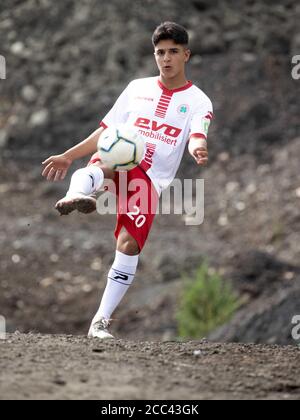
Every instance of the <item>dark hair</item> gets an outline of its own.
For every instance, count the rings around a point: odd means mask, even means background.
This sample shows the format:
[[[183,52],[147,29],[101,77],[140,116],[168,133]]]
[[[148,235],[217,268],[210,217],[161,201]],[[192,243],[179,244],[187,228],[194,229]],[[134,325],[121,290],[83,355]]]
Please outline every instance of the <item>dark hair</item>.
[[[177,44],[184,45],[188,45],[189,40],[189,36],[187,30],[182,26],[174,22],[164,22],[157,27],[154,32],[152,36],[152,42],[154,47],[162,40],[173,40]]]

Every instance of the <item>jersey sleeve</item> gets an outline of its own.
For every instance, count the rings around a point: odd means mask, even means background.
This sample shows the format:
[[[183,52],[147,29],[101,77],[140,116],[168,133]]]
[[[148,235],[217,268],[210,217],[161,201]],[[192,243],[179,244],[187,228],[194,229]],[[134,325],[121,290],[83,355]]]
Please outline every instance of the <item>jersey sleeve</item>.
[[[131,84],[129,84],[121,94],[118,98],[113,106],[100,123],[100,126],[106,128],[120,124],[126,123],[129,113],[129,95]]]
[[[189,140],[192,136],[197,137],[207,139],[208,131],[211,121],[213,117],[213,107],[211,102],[207,97],[206,100],[199,105],[196,109],[192,117],[190,129]]]

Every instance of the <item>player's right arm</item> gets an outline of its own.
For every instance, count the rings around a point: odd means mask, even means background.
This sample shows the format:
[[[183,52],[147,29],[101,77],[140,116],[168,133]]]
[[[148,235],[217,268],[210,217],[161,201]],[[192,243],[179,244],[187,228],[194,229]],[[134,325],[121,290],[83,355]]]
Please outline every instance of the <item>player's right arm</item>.
[[[42,162],[44,168],[42,174],[47,180],[52,181],[58,181],[64,179],[72,162],[76,160],[92,154],[97,151],[97,145],[99,137],[105,129],[104,127],[101,127],[96,130],[88,137],[84,140],[68,150],[62,154],[48,157],[49,158]]]

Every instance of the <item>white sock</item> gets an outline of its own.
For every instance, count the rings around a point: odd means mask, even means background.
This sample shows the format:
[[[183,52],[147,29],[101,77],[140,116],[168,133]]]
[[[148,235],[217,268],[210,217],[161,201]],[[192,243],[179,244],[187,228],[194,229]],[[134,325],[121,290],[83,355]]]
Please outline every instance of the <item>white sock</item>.
[[[107,283],[101,302],[99,309],[94,317],[92,324],[103,317],[110,320],[112,314],[124,296],[133,281],[137,268],[139,257],[139,255],[133,256],[129,256],[118,251],[117,250],[114,262],[110,271],[109,271]]]
[[[98,191],[101,187],[104,181],[104,174],[102,169],[94,165],[90,165],[90,166],[77,170],[73,175],[71,179],[70,186],[67,195],[71,195],[73,194],[80,193],[86,195],[90,195]]]

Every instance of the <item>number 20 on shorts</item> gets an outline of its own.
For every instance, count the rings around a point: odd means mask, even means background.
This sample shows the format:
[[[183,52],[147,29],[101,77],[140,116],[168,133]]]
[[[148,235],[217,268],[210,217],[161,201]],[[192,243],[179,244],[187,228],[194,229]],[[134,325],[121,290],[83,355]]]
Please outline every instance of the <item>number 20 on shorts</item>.
[[[130,219],[134,221],[137,228],[141,228],[145,223],[146,222],[146,218],[145,215],[142,215],[141,216],[139,207],[135,206],[134,207],[134,211],[132,212],[128,212],[127,214]]]

